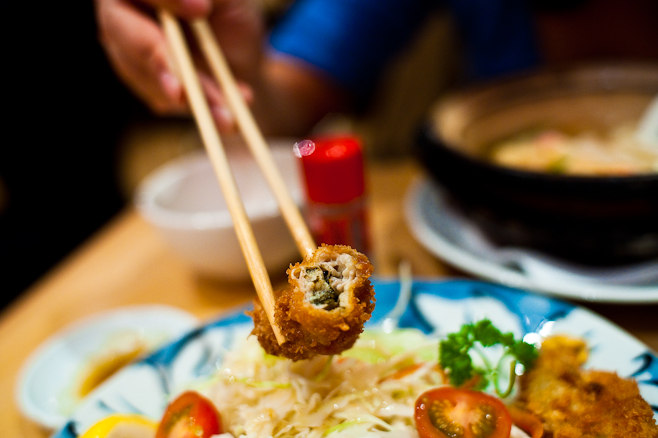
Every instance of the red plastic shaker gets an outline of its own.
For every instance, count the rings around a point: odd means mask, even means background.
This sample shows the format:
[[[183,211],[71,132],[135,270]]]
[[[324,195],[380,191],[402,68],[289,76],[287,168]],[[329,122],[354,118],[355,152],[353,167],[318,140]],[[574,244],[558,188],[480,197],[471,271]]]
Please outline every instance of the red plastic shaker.
[[[315,143],[315,149],[311,154],[301,157],[306,190],[306,218],[317,244],[341,244],[348,245],[366,255],[370,255],[370,242],[368,225],[362,144],[360,139],[353,135],[329,135],[310,139]]]

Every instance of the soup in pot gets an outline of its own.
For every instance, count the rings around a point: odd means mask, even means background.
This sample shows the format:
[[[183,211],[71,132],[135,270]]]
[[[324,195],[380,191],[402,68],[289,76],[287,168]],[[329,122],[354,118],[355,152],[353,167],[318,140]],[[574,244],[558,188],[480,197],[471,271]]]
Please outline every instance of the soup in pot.
[[[620,126],[603,133],[587,131],[572,135],[553,129],[538,130],[530,133],[526,132],[496,143],[490,150],[489,159],[498,165],[530,171],[583,176],[623,176],[658,173],[658,147],[644,144],[635,139],[633,126]]]

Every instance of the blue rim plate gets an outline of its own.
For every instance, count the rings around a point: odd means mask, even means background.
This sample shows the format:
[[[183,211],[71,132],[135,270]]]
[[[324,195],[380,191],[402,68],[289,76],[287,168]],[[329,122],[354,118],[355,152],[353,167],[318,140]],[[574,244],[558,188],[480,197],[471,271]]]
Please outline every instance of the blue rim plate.
[[[431,336],[441,336],[456,330],[463,324],[487,317],[503,331],[511,331],[520,336],[530,333],[548,334],[563,333],[586,338],[591,350],[586,367],[603,370],[616,371],[620,376],[636,378],[642,395],[654,409],[654,418],[658,419],[658,358],[655,352],[618,327],[587,309],[556,299],[486,282],[467,280],[448,280],[444,281],[414,281],[411,298],[399,320],[399,326],[416,328]],[[244,314],[246,307],[202,326],[161,348],[146,358],[127,367],[90,394],[64,427],[54,434],[54,438],[76,438],[101,418],[114,413],[138,413],[159,420],[169,400],[169,395],[178,393],[185,387],[205,380],[215,371],[224,354],[236,340],[246,337],[253,326],[250,318]],[[399,281],[374,279],[377,303],[368,327],[377,327],[395,307],[400,290]]]

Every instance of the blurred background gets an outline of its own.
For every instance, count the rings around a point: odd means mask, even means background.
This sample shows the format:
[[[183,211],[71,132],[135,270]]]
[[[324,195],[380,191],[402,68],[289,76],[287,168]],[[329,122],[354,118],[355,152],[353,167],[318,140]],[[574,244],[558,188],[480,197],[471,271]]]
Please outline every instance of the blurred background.
[[[97,40],[93,1],[83,2],[44,2],[35,7],[18,1],[10,7],[7,17],[29,17],[29,25],[21,30],[15,25],[4,29],[9,55],[8,81],[9,117],[5,122],[7,139],[0,151],[0,265],[3,279],[0,285],[0,308],[7,305],[112,217],[131,200],[134,189],[144,176],[170,159],[201,146],[194,124],[189,118],[155,117],[121,84],[112,71]],[[317,131],[349,130],[362,135],[369,160],[386,160],[412,155],[415,131],[432,103],[446,90],[463,85],[458,34],[449,12],[439,8],[426,22],[415,38],[386,70],[369,105],[361,113],[331,114],[316,127]],[[545,63],[566,63],[576,59],[621,57],[658,60],[658,2],[651,0],[628,0],[621,9],[614,0],[587,0],[546,2],[535,0],[530,3],[543,13],[536,19]],[[256,0],[261,3],[270,24],[274,24],[289,5],[291,0]],[[153,138],[167,138],[165,147]]]
[[[0,307],[4,307],[111,218],[130,200],[134,189],[144,176],[171,158],[202,146],[192,119],[154,116],[114,75],[98,42],[92,1],[39,5],[36,17],[27,5],[13,5],[12,16],[31,16],[32,41],[12,30],[5,31],[14,43],[8,47],[14,68],[9,71],[10,114],[6,124],[10,131],[16,131],[0,150],[0,264],[3,273],[0,285]],[[438,14],[429,20],[426,28],[387,77],[372,112],[359,115],[358,120],[352,115],[331,115],[317,130],[349,129],[362,132],[367,144],[376,143],[378,148],[367,148],[383,158],[408,151],[411,139],[409,134],[430,102],[449,81],[450,35],[448,17]],[[270,22],[274,23],[291,0],[259,0]]]
[[[9,111],[5,118],[7,137],[0,149],[0,262],[2,274],[0,286],[0,305],[5,305],[78,245],[119,210],[126,200],[119,192],[117,181],[117,146],[121,133],[128,124],[151,116],[114,76],[97,41],[92,1],[68,3],[43,2],[36,6],[18,2],[9,7],[6,17],[15,23],[15,17],[29,17],[29,25],[21,28],[11,24],[4,28],[11,67],[5,73]]]

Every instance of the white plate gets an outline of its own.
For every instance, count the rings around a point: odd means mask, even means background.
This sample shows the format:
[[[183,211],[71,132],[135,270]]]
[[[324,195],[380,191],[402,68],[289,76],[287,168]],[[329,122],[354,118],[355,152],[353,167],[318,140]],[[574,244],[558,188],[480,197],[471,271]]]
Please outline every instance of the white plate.
[[[585,367],[603,370],[616,371],[620,376],[636,378],[641,395],[654,409],[654,418],[658,419],[658,357],[644,345],[625,332],[589,310],[556,299],[479,281],[465,280],[441,281],[417,281],[413,284],[407,305],[398,313],[397,303],[401,287],[398,281],[374,280],[377,304],[368,326],[374,328],[382,325],[390,315],[394,315],[400,328],[412,327],[421,330],[429,336],[441,337],[460,328],[462,324],[488,318],[503,331],[511,331],[518,337],[527,335],[531,337],[544,336],[555,333],[565,333],[584,338],[590,347],[590,355]],[[241,309],[195,330],[162,348],[143,360],[127,367],[91,394],[66,424],[53,438],[76,438],[99,420],[113,413],[138,413],[158,421],[171,398],[186,388],[205,382],[218,370],[225,352],[248,335],[253,327],[253,321]]]
[[[36,349],[22,369],[16,394],[19,407],[26,416],[47,428],[55,429],[61,427],[80,403],[80,397],[76,395],[76,388],[87,367],[95,360],[113,350],[119,352],[131,347],[137,342],[147,347],[150,351],[197,326],[200,322],[193,316],[176,308],[160,305],[126,307],[93,315],[76,322],[51,337]]]
[[[484,237],[478,228],[448,203],[442,189],[427,178],[420,178],[411,185],[406,197],[405,206],[406,219],[413,236],[430,252],[456,267],[477,277],[505,285],[559,297],[594,302],[621,303],[633,304],[642,303],[658,303],[658,260],[634,266],[602,269],[588,269],[523,248],[505,248],[497,246]]]

